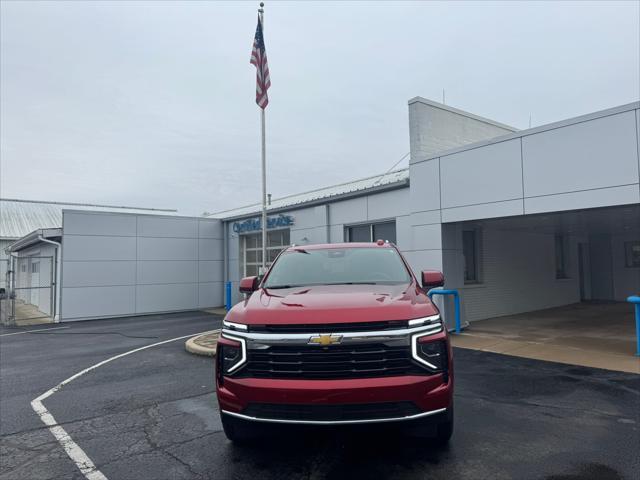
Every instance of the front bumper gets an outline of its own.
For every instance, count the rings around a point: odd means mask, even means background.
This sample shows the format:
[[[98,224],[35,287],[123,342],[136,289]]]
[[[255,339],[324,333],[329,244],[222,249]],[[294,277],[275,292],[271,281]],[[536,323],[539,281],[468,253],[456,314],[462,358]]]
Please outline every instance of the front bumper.
[[[349,425],[360,424],[383,423],[407,421],[420,419],[445,413],[447,409],[442,407],[441,409],[434,410],[412,415],[397,417],[391,417],[368,419],[362,419],[342,420],[338,419],[330,420],[294,419],[271,418],[250,416],[225,410],[221,410],[222,413],[228,415],[247,421],[251,421],[269,423],[292,424],[315,425]]]
[[[428,376],[411,376],[337,380],[281,380],[244,378],[236,379],[225,377],[223,385],[218,385],[217,395],[221,411],[226,414],[247,420],[275,423],[318,424],[345,424],[389,422],[411,420],[438,414],[443,412],[451,405],[453,393],[453,380],[450,374],[447,383],[443,383],[443,374]],[[338,414],[331,418],[316,419],[306,415],[297,418],[293,415],[273,417],[265,415],[257,416],[247,412],[256,412],[254,405],[290,405],[293,412],[300,406],[351,406],[348,419]],[[357,409],[359,405],[369,406],[377,404],[386,405],[410,403],[415,408],[397,415],[387,414],[378,418],[369,414],[358,418]]]

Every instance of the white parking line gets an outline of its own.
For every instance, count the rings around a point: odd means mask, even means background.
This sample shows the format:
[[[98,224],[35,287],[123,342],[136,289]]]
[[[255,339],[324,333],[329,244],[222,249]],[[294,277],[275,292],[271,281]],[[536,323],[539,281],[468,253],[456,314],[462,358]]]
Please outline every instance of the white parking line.
[[[34,332],[46,331],[50,330],[67,329],[71,327],[67,326],[60,326],[62,327],[58,327],[48,328],[38,329],[28,330],[10,333],[0,334],[0,338],[2,336],[6,336],[24,334]]]
[[[109,358],[100,362],[77,373],[66,379],[54,387],[48,390],[36,398],[31,402],[31,406],[56,439],[65,450],[68,455],[88,480],[107,480],[106,476],[98,470],[94,463],[82,449],[57,422],[53,416],[41,402],[60,390],[70,382],[87,373],[115,360],[140,351],[164,344],[198,335],[207,332],[201,332],[174,338],[137,348]]]

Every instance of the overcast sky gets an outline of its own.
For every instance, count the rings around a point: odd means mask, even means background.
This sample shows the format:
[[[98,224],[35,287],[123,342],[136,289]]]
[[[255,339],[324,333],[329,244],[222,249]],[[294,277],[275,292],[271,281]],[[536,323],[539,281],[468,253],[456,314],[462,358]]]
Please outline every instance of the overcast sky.
[[[256,3],[78,2],[1,2],[1,136],[0,195],[4,197],[174,208],[189,216],[260,202],[260,123],[255,98],[255,68],[248,63],[256,24]],[[417,95],[440,101],[445,88],[447,104],[520,128],[547,123],[635,101],[640,98],[640,14],[638,2],[492,3],[267,2],[265,17],[265,37],[272,82],[267,113],[268,191],[277,197],[384,172],[409,150],[407,100]]]

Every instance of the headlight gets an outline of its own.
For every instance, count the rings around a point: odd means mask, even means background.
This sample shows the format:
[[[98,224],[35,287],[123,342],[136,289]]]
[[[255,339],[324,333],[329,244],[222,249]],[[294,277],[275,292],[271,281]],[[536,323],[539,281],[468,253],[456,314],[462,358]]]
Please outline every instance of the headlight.
[[[223,320],[223,327],[232,330],[246,331],[248,330],[248,326],[243,324],[236,323]]]
[[[217,365],[216,367],[219,381],[221,380],[221,376],[231,374],[238,370],[246,361],[246,344],[244,339],[230,336],[224,334],[218,340],[216,356],[217,354]]]
[[[415,360],[432,370],[446,373],[448,370],[448,350],[446,340],[431,340],[429,336],[423,336],[415,335],[412,339],[412,355]]]
[[[420,325],[436,323],[440,323],[441,321],[440,316],[441,315],[437,314],[435,315],[409,320],[408,323],[409,327],[412,327]]]

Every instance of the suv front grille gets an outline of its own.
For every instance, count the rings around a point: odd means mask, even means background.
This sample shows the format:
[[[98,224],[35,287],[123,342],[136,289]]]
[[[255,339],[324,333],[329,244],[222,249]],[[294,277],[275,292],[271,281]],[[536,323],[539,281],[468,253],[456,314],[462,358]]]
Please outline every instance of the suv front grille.
[[[409,375],[423,375],[427,373],[412,360],[409,346],[390,347],[383,344],[366,344],[349,346],[339,345],[327,347],[309,346],[272,346],[263,350],[248,349],[248,363],[237,373],[241,376],[254,378],[341,379]]]
[[[421,412],[414,403],[407,401],[393,402],[362,404],[314,405],[302,404],[275,404],[251,403],[244,409],[243,414],[251,417],[268,419],[307,421],[334,421],[357,420],[366,420],[392,418],[400,418],[415,415]]]

